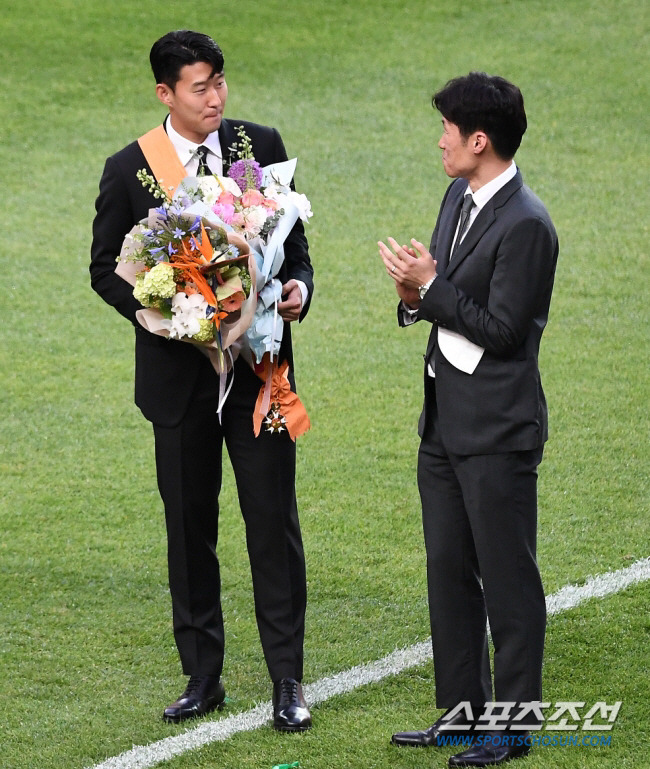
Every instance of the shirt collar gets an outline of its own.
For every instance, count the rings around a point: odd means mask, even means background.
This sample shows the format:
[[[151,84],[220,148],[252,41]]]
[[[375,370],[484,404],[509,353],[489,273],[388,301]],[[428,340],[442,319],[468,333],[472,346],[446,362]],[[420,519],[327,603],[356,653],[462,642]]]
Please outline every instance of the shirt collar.
[[[476,192],[472,193],[468,183],[465,194],[472,194],[475,205],[477,209],[477,213],[485,206],[492,197],[516,175],[517,169],[514,159],[508,168],[499,175],[486,184],[479,188]]]
[[[196,151],[199,146],[206,146],[213,154],[222,159],[222,154],[218,131],[213,132],[208,135],[202,145],[198,145],[182,136],[173,128],[169,115],[165,120],[165,128],[168,136],[173,145],[182,164],[186,167],[191,160],[196,157]]]

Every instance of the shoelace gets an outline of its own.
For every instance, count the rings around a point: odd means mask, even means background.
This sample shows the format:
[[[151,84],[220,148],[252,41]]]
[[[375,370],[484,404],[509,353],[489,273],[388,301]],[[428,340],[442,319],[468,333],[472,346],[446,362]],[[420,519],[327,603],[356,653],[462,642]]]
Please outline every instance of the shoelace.
[[[298,685],[296,681],[291,679],[284,679],[281,683],[281,696],[291,701],[296,700],[297,698],[297,689]]]
[[[200,686],[202,681],[203,681],[204,677],[198,676],[191,676],[185,691],[185,696],[190,695],[194,693]]]

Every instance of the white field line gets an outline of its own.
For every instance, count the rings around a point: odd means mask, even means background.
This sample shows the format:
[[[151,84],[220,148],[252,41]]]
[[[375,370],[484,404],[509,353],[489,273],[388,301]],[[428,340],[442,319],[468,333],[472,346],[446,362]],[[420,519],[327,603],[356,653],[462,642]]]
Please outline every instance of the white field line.
[[[182,734],[166,738],[145,746],[135,746],[130,750],[96,765],[91,769],[147,769],[181,754],[214,742],[223,741],[238,733],[255,730],[268,722],[272,716],[272,705],[270,701],[243,712],[215,721],[204,722]],[[312,705],[316,705],[338,695],[344,694],[364,685],[372,683],[428,661],[431,657],[431,643],[429,639],[406,648],[394,651],[380,660],[354,667],[304,687],[306,699]],[[547,597],[547,609],[550,616],[575,607],[592,598],[601,598],[615,593],[635,583],[650,580],[650,557],[638,561],[627,568],[591,578],[582,586],[569,585]]]

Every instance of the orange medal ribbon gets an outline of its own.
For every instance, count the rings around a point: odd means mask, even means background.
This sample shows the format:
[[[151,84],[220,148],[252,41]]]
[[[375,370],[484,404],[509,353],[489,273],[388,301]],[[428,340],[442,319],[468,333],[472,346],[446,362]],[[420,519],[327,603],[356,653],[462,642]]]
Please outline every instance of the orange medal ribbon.
[[[289,364],[285,361],[280,367],[276,360],[271,365],[266,354],[260,367],[255,366],[255,372],[265,383],[260,390],[255,406],[253,418],[254,433],[256,437],[259,436],[263,419],[267,416],[270,402],[279,404],[281,416],[285,419],[284,425],[293,441],[310,428],[310,421],[304,406],[296,394],[291,389],[288,377]],[[270,386],[270,392],[266,391]]]

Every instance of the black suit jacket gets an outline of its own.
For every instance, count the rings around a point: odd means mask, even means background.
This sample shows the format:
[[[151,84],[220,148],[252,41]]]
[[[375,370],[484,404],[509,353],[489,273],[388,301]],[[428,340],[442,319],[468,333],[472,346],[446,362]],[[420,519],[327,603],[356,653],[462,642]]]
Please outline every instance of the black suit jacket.
[[[189,343],[165,339],[145,331],[136,320],[136,311],[142,308],[133,295],[132,287],[115,274],[116,259],[121,250],[123,239],[133,226],[147,215],[149,209],[160,204],[136,178],[136,172],[144,168],[151,172],[137,141],[107,159],[100,183],[93,229],[90,270],[92,287],[107,303],[113,306],[135,326],[135,401],[147,419],[162,426],[172,427],[178,424],[187,410],[195,383],[205,359],[202,353]],[[219,135],[224,161],[224,174],[232,161],[229,150],[238,140],[234,127],[242,125],[251,141],[255,158],[263,166],[288,159],[282,140],[276,129],[244,121],[222,121]],[[307,313],[313,290],[313,273],[302,223],[299,219],[285,242],[285,261],[277,277],[284,283],[291,279],[302,280],[308,288],[309,296],[301,312],[301,321]],[[290,324],[285,323],[279,361],[288,360],[293,370]]]
[[[557,235],[544,205],[522,182],[521,174],[518,170],[516,176],[501,189],[478,214],[450,264],[449,255],[467,182],[460,178],[450,185],[444,197],[431,241],[430,252],[437,261],[437,277],[423,298],[418,313],[418,320],[427,320],[433,324],[425,359],[433,358],[435,373],[435,389],[441,435],[448,452],[464,455],[530,450],[541,446],[548,436],[547,409],[538,366],[540,338],[547,321],[558,251]],[[437,327],[453,330],[486,350],[472,375],[462,372],[445,359],[437,344]]]

